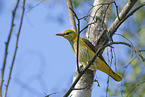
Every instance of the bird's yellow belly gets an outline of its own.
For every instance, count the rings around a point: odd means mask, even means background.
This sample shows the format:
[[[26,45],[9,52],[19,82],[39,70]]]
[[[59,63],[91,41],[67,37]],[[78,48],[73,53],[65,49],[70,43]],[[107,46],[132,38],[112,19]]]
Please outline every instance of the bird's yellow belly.
[[[82,46],[80,46],[79,49],[79,62],[85,67],[90,59],[95,55],[95,53],[87,48],[88,47]],[[92,64],[89,69],[95,70],[97,65],[95,61],[95,64]],[[75,49],[75,55],[77,55],[77,51]]]

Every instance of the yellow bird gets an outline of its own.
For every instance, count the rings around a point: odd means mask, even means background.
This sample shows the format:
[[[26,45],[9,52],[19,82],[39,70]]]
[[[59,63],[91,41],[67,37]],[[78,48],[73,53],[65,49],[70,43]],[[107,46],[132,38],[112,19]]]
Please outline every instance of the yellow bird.
[[[86,66],[87,62],[95,55],[95,48],[87,39],[79,37],[79,62],[84,66]],[[98,69],[99,70],[107,74],[113,78],[113,79],[117,81],[121,81],[122,79],[119,75],[114,72],[105,61],[103,57],[102,56],[98,56],[100,57],[97,57],[93,64],[89,67],[89,69],[94,70]],[[62,36],[67,39],[70,43],[73,51],[76,56],[77,54],[77,33],[76,33],[72,30],[66,30],[62,33],[55,34],[58,36]]]

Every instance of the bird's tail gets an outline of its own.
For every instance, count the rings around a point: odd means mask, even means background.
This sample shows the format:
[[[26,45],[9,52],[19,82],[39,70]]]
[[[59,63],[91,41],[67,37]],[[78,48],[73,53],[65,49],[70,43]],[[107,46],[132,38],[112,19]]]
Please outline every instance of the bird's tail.
[[[123,79],[111,69],[106,62],[105,62],[98,57],[97,56],[97,60],[94,62],[96,63],[97,61],[97,65],[95,63],[92,67],[91,65],[91,68],[100,70],[101,71],[107,74],[113,78],[113,79],[117,81],[121,81]],[[94,67],[94,65],[95,65],[95,66]]]

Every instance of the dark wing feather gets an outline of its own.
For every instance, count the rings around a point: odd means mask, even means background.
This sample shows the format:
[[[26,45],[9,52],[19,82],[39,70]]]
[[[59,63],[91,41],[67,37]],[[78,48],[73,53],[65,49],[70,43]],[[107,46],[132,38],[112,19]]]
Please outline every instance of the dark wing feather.
[[[95,52],[95,46],[88,40],[84,38],[82,38],[82,39],[86,45],[90,47],[95,54],[96,50]],[[99,55],[100,59],[101,59],[107,64],[102,56],[103,55]]]
[[[86,45],[90,47],[95,54],[96,50],[95,52],[95,46],[88,40],[84,38],[82,38],[82,39]],[[102,55],[97,56],[103,61],[104,61],[107,67],[109,67],[113,74],[114,73],[115,75],[117,75],[117,78],[118,76],[119,80],[115,79],[112,75],[111,77],[117,81],[120,81],[122,78],[118,75],[116,74],[115,73],[115,72],[113,72],[113,71],[105,61]],[[101,71],[102,71],[102,70],[101,69]],[[103,72],[104,72],[104,71],[103,70]]]
[[[95,52],[95,46],[88,40],[84,38],[82,38],[82,39],[86,45],[90,47],[95,54],[96,50]]]

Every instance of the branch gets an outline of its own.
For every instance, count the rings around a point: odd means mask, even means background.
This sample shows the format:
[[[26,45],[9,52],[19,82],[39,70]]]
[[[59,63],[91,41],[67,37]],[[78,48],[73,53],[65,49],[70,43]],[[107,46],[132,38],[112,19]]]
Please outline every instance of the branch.
[[[120,12],[120,14],[119,14],[119,18],[118,18],[118,16],[116,17],[115,21],[112,24],[108,30],[108,31],[112,32],[113,29],[116,27],[117,24],[120,22],[120,20],[122,20],[129,12],[136,2],[137,2],[137,0],[129,0],[123,9],[122,9],[122,11]],[[119,19],[121,19],[119,20]]]
[[[33,6],[25,12],[25,14],[32,10],[34,8],[38,6],[46,0],[43,0],[41,1],[35,5]]]
[[[77,65],[77,69],[78,73],[80,73],[79,64],[79,37],[81,32],[80,31],[80,20],[76,14],[73,10],[74,9],[69,8],[72,12],[76,18],[78,23],[77,26],[78,24],[78,29],[77,42],[77,56],[76,54],[77,60],[76,58]]]
[[[5,48],[5,52],[3,64],[1,74],[0,87],[0,97],[2,97],[2,89],[4,78],[4,72],[5,70],[7,57],[9,44],[11,38],[12,30],[13,32],[14,22],[16,11],[18,7],[19,1],[21,0],[18,0],[14,9],[12,12],[12,18],[10,31],[8,37],[6,44],[5,42],[6,47]]]
[[[88,28],[88,26],[89,26],[96,23],[98,21],[94,21],[94,22],[87,24],[80,32],[80,33],[84,31],[84,30]]]
[[[54,92],[56,93],[52,93],[48,95],[45,93],[46,96],[44,97],[50,97],[50,96],[58,93],[60,92]]]
[[[76,32],[77,32],[75,20],[73,13],[71,9],[73,9],[72,3],[71,0],[66,0],[66,3],[68,11],[69,19],[71,27],[72,30]]]
[[[131,48],[136,52],[137,52],[138,55],[142,58],[143,58],[139,51],[134,47],[131,45],[127,43],[123,42],[112,42],[110,43],[109,43],[99,48],[95,54],[88,62],[88,63],[82,72],[78,74],[78,75],[69,89],[63,97],[67,97],[71,92],[74,88],[77,83],[82,76],[88,69],[95,60],[96,58],[102,51],[103,50],[107,47],[112,45],[115,44],[122,44],[127,46]]]
[[[134,9],[134,10],[132,10],[129,14],[124,17],[124,18],[121,18],[121,20],[114,27],[112,26],[108,29],[108,34],[110,35],[108,36],[109,37],[104,39],[104,42],[102,43],[102,45],[105,45],[106,43],[108,43],[110,37],[112,37],[116,31],[125,20],[127,19],[132,15],[138,10],[144,6],[145,6],[145,3],[142,4]],[[103,33],[106,33],[106,30],[103,31]],[[113,25],[113,24],[112,24]],[[113,28],[112,27],[113,27]]]
[[[7,91],[11,77],[12,71],[14,64],[15,59],[18,47],[18,43],[21,30],[23,21],[24,14],[25,8],[25,0],[23,0],[23,6],[21,18],[18,32],[17,37],[15,48],[15,50],[13,58],[11,65],[9,74],[8,79],[4,93],[3,97],[6,97],[7,93]]]
[[[144,3],[137,7],[133,10],[126,16],[120,21],[118,23],[111,32],[111,29],[109,27],[108,31],[111,33],[111,37],[113,35],[123,22],[129,18],[131,16],[137,11],[144,6],[145,6],[145,1]]]
[[[113,35],[118,35],[122,37],[128,41],[132,46],[133,44],[128,38],[121,34],[116,33]]]

